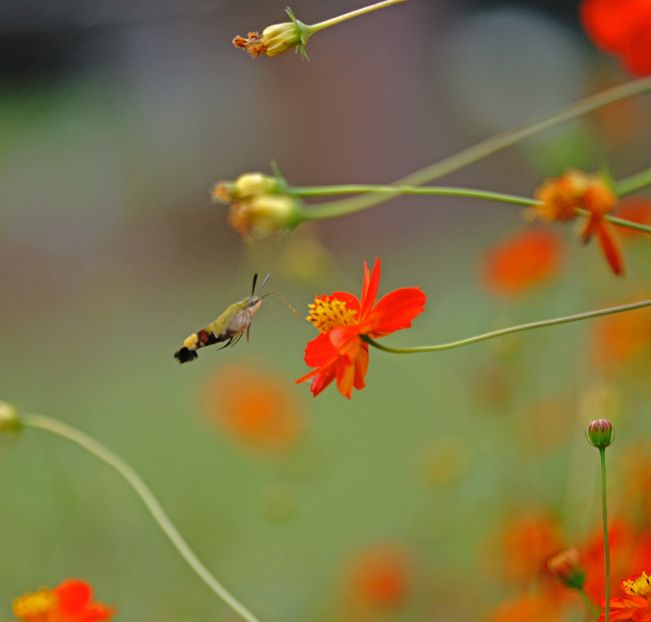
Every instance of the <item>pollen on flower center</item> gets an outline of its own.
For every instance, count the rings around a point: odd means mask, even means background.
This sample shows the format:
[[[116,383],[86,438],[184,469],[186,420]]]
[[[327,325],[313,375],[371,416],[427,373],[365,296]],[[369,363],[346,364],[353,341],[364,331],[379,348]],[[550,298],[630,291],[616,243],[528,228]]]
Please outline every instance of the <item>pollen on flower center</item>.
[[[357,315],[357,311],[353,309],[349,309],[344,301],[328,296],[316,298],[313,304],[308,305],[309,313],[306,319],[316,327],[321,333],[325,333],[338,326],[348,326],[354,323]]]
[[[648,597],[651,592],[651,576],[644,571],[640,576],[634,579],[629,579],[622,582],[622,587],[626,593],[632,596]]]
[[[58,603],[58,598],[51,590],[45,589],[41,589],[36,592],[25,595],[16,599],[13,604],[14,614],[20,619],[31,620],[48,613],[54,609]]]

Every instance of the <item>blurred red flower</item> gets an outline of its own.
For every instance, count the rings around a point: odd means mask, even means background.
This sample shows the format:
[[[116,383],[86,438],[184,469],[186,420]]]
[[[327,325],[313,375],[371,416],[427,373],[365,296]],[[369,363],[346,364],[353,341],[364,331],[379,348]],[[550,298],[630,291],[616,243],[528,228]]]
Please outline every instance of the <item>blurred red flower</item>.
[[[596,362],[605,370],[610,371],[616,370],[622,366],[633,361],[646,352],[651,351],[651,313],[647,309],[631,312],[611,315],[601,318],[595,323],[593,331],[593,351]]]
[[[548,594],[527,594],[502,603],[488,618],[489,622],[548,622],[559,619],[559,605],[556,600],[549,598]]]
[[[595,44],[604,50],[618,56],[627,69],[637,76],[651,74],[651,2],[647,0],[583,0],[580,9],[581,20],[584,28]]]
[[[297,380],[299,384],[311,378],[311,391],[315,397],[336,379],[338,388],[342,395],[350,399],[353,387],[359,390],[364,388],[369,359],[368,346],[360,337],[367,335],[373,338],[382,337],[398,330],[410,327],[412,320],[424,310],[426,295],[418,288],[400,288],[389,293],[376,302],[381,270],[380,260],[378,258],[371,273],[365,261],[361,300],[351,293],[338,291],[330,295],[317,296],[310,306],[307,318],[321,333],[307,345],[304,358],[307,365],[315,369]]]
[[[640,197],[632,197],[622,201],[617,211],[617,216],[623,219],[642,224],[651,225],[651,199]],[[648,235],[638,231],[624,227],[620,227],[619,231],[622,238],[630,238],[642,235]]]
[[[491,291],[499,294],[514,295],[519,294],[545,280],[553,276],[559,267],[562,255],[561,241],[558,236],[548,231],[540,229],[535,229],[518,233],[508,238],[488,252],[484,266],[484,279],[486,284]]]
[[[510,520],[503,526],[502,545],[504,553],[506,578],[514,582],[525,583],[543,577],[549,576],[547,564],[550,558],[565,548],[560,532],[558,522],[551,516],[545,513],[531,513]]]
[[[101,622],[112,618],[114,611],[104,605],[92,602],[92,588],[85,582],[78,580],[68,580],[53,589],[42,588],[36,592],[24,595],[14,600],[13,607],[14,615],[22,622]]]
[[[212,380],[205,394],[204,409],[208,417],[224,429],[237,440],[250,447],[265,451],[283,451],[294,445],[300,435],[302,429],[299,405],[286,380],[268,371],[261,371],[252,366],[247,366],[239,364],[220,368]]]
[[[404,602],[409,588],[408,558],[404,550],[397,546],[388,544],[380,544],[372,547],[362,552],[351,562],[349,570],[349,585],[355,600],[365,607],[375,609],[388,609],[397,607]]]

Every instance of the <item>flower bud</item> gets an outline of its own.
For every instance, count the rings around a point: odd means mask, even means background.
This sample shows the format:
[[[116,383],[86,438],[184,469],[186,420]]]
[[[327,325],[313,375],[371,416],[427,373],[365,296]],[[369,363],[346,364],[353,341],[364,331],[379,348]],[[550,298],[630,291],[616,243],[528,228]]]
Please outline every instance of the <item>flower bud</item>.
[[[301,42],[301,32],[295,22],[287,22],[269,26],[262,31],[261,41],[265,48],[265,54],[270,57],[278,56],[288,50],[297,47]]]
[[[9,403],[0,400],[0,432],[13,432],[18,430],[21,426],[21,421],[17,409]]]
[[[230,181],[220,181],[214,187],[211,193],[213,201],[229,204],[239,200],[250,198],[259,194],[273,194],[285,190],[285,184],[283,179],[261,173],[255,172],[253,173],[245,173],[239,176],[234,182]]]
[[[599,449],[604,449],[610,445],[614,439],[614,432],[612,424],[608,419],[598,419],[591,422],[588,427],[587,436],[590,443],[595,447]]]
[[[279,231],[293,228],[301,221],[301,206],[298,200],[288,195],[259,194],[245,200],[234,202],[231,206],[229,214],[229,222],[234,229],[244,236],[259,239]]]
[[[577,548],[570,548],[559,553],[550,559],[547,564],[549,571],[565,585],[574,589],[582,589],[585,582],[585,572],[581,565],[580,554]]]

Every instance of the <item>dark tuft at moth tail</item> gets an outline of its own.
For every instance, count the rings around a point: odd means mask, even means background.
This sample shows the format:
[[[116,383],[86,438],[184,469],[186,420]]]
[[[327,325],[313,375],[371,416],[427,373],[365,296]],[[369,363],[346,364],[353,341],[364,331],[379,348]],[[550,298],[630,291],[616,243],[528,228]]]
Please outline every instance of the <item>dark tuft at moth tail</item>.
[[[198,356],[197,352],[186,347],[182,347],[181,349],[174,353],[174,357],[182,364],[193,360],[199,357]]]

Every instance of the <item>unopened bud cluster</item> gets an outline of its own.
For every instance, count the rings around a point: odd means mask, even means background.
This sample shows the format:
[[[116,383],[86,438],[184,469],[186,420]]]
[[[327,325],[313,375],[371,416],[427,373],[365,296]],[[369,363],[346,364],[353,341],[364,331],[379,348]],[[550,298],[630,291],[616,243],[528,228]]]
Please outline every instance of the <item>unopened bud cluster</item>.
[[[215,186],[212,192],[213,201],[224,203],[230,206],[228,219],[231,226],[243,236],[247,238],[260,239],[276,232],[293,228],[301,221],[301,203],[298,199],[287,194],[285,180],[260,173],[247,173],[239,176],[235,181],[222,181]]]

